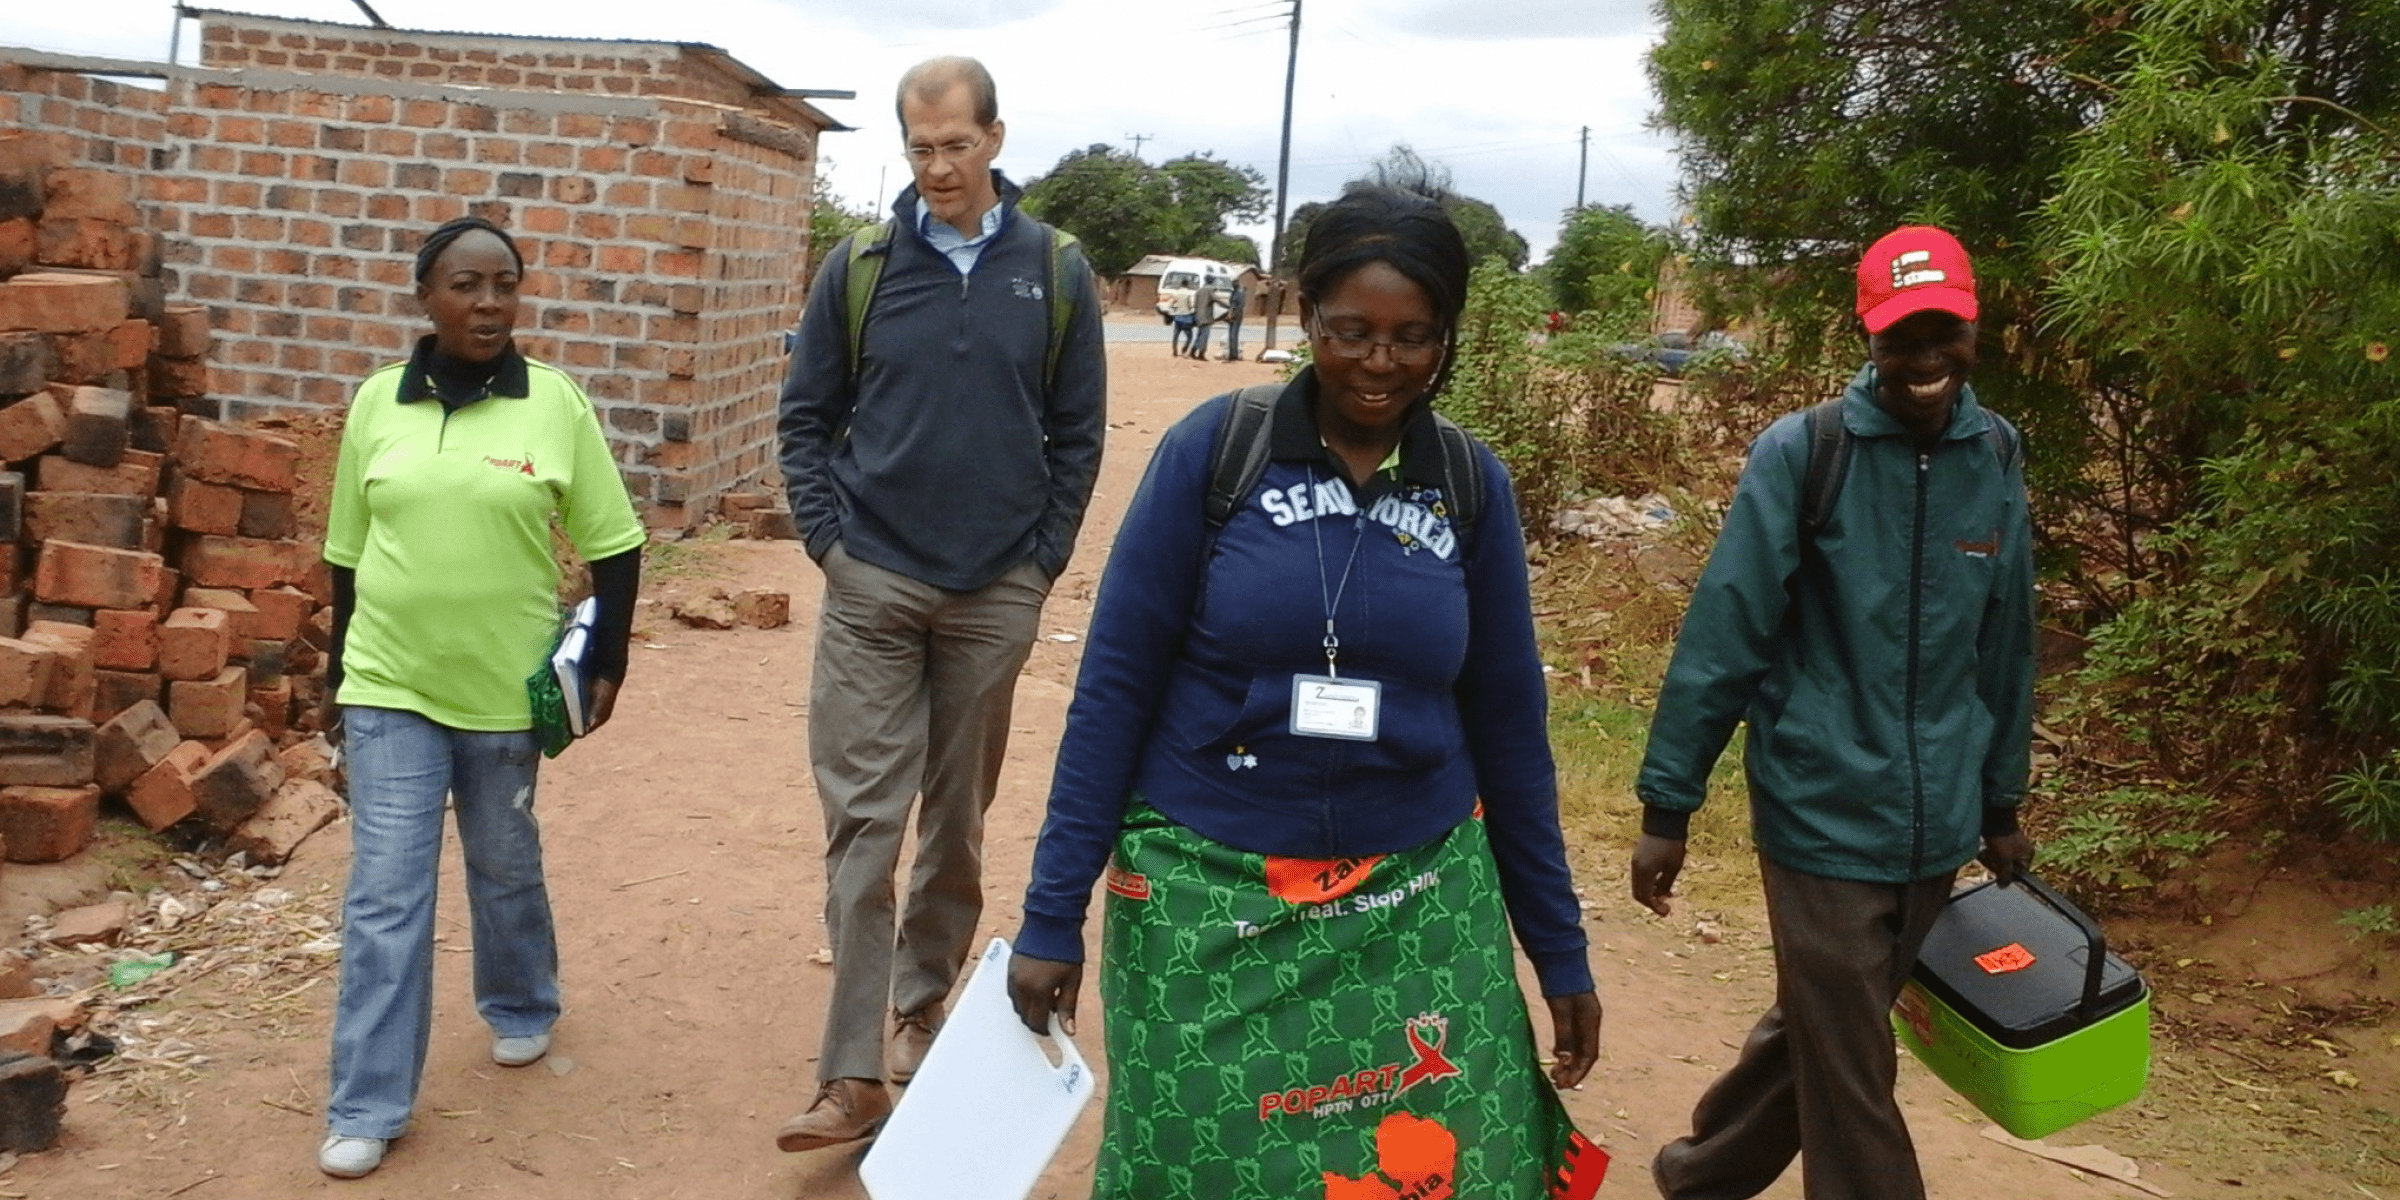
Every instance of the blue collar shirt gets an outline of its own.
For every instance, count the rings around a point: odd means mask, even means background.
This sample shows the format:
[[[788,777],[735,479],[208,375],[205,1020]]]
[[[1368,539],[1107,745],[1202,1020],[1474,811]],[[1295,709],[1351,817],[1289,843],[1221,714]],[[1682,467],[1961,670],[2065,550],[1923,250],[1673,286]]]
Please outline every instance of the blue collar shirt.
[[[917,229],[931,246],[945,255],[963,275],[970,273],[981,253],[1001,228],[1005,214],[1005,205],[995,202],[982,214],[979,235],[969,239],[949,223],[934,218],[927,203],[919,198],[916,208]]]

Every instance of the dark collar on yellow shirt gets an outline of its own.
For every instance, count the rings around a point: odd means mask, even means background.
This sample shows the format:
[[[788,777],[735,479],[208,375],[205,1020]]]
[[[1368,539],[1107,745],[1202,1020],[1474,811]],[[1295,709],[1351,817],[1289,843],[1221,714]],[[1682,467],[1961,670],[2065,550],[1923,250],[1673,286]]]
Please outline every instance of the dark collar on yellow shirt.
[[[451,412],[490,396],[521,398],[530,394],[528,364],[512,342],[486,365],[459,364],[436,353],[434,335],[428,334],[419,339],[404,369],[396,397],[401,404],[435,398]],[[458,379],[464,366],[468,376],[481,376],[482,368],[489,367],[489,377],[473,390],[459,389],[446,394],[436,386],[438,374],[443,380]]]

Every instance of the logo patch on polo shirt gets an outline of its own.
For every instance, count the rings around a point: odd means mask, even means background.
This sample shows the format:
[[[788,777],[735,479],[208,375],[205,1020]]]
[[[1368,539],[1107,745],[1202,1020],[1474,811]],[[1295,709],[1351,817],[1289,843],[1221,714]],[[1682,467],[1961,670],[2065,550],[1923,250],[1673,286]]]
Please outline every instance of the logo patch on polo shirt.
[[[530,477],[537,475],[530,455],[520,458],[504,459],[487,455],[484,460],[489,466]]]

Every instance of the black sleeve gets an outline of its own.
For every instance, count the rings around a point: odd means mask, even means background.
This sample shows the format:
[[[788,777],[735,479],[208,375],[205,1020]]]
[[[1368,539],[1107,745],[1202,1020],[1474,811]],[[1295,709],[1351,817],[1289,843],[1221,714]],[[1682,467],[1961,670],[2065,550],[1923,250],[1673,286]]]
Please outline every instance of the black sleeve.
[[[599,678],[621,685],[627,668],[628,650],[641,566],[641,551],[639,547],[592,561],[589,565],[598,611],[593,648],[593,673]]]
[[[356,604],[356,569],[327,563],[333,591],[331,625],[326,653],[325,688],[328,699],[336,698],[343,680],[342,656],[347,627]]]

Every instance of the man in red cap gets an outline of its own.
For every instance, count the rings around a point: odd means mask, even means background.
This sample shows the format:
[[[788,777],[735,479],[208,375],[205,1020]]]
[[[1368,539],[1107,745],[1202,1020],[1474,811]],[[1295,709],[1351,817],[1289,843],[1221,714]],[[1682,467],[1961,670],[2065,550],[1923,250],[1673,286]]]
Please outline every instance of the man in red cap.
[[[1653,1177],[1668,1200],[1740,1200],[1765,1190],[1799,1154],[1808,1200],[1919,1200],[1925,1192],[1906,1127],[1893,1096],[1897,1054],[1887,1015],[1959,868],[1973,857],[2012,881],[2033,855],[2015,820],[2029,765],[2033,666],[2030,532],[2016,431],[1977,403],[1966,378],[1977,362],[1977,297],[1969,255],[1948,232],[1916,225],[1895,230],[1868,248],[1857,270],[1857,306],[1869,358],[1839,399],[1780,419],[1759,435],[1693,598],[1661,691],[1636,789],[1645,809],[1630,876],[1634,899],[1663,916],[1685,858],[1685,831],[1735,725],[1747,722],[1745,767],[1778,975],[1777,1002],[1756,1024],[1738,1060],[1699,1100],[1690,1134],[1658,1152]]]

